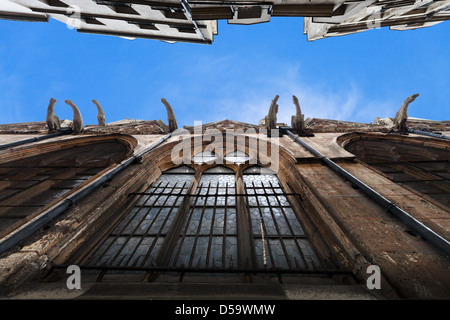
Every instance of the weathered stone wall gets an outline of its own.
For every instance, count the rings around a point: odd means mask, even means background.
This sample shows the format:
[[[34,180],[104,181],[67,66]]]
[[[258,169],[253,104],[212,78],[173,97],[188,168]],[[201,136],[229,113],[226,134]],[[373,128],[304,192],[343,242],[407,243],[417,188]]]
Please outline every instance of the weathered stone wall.
[[[450,299],[449,258],[409,230],[404,225],[326,166],[286,135],[280,139],[281,159],[279,176],[287,190],[302,194],[303,202],[295,204],[303,208],[305,223],[312,235],[312,241],[323,255],[328,255],[325,242],[347,269],[352,270],[357,277],[363,281],[367,275],[365,271],[368,265],[374,264],[382,268],[382,294],[387,298],[430,299]],[[48,226],[0,257],[0,287],[5,294],[31,278],[42,276],[54,263],[62,263],[72,255],[81,255],[83,250],[88,250],[92,243],[84,242],[94,236],[101,236],[104,225],[112,225],[119,217],[117,209],[125,210],[132,202],[127,193],[146,188],[164,170],[174,165],[169,162],[172,148],[177,142],[176,137],[171,139],[143,158],[140,164],[135,163],[65,212]],[[316,131],[313,137],[301,137],[323,154],[336,162],[346,170],[444,237],[449,238],[449,226],[448,211],[388,179],[379,172],[357,161],[354,156],[338,144],[341,134],[339,128]],[[136,150],[142,150],[163,135],[141,135],[135,127],[126,133],[135,134],[137,142]],[[210,128],[254,128],[248,125],[228,121],[214,124]],[[341,132],[359,131],[363,126],[345,124]],[[60,141],[72,140],[72,136],[63,136]]]

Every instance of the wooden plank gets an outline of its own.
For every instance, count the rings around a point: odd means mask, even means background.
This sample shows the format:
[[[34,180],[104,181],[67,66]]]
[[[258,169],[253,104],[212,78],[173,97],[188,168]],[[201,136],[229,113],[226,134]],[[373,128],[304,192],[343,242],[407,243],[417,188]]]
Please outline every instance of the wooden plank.
[[[45,180],[12,196],[0,201],[0,205],[5,206],[17,206],[38,195],[52,187],[54,185],[58,183],[57,179],[67,179],[76,175],[77,171],[76,169],[71,169],[63,172],[55,176],[51,179]],[[0,215],[6,211],[2,208],[0,208]]]
[[[0,191],[1,191],[11,186],[11,182],[9,181],[0,181]],[[1,195],[0,197],[1,199]]]
[[[329,17],[333,16],[333,12],[334,10],[335,4],[331,3],[332,4],[299,4],[279,5],[275,4],[273,5],[272,16],[295,17]]]
[[[183,37],[171,36],[166,36],[162,34],[156,34],[152,35],[133,32],[119,32],[110,30],[106,30],[90,29],[83,28],[81,29],[77,29],[77,32],[95,34],[108,35],[125,37],[150,39],[166,41],[191,42],[192,43],[202,43],[211,44],[213,41],[206,39],[206,41],[200,38]]]
[[[172,24],[176,24],[182,26],[187,26],[193,24],[189,22],[183,22],[158,19],[151,19],[135,17],[124,17],[120,15],[114,14],[101,14],[82,12],[80,17],[81,19],[88,18],[95,18],[116,20],[125,21],[123,20],[129,21],[135,23],[142,23],[165,24],[163,25]],[[68,14],[66,10],[61,10],[50,8],[52,9],[31,7],[30,9],[34,11],[49,14],[59,14],[66,15]],[[199,28],[206,28],[206,25],[199,24]]]
[[[228,19],[232,19],[233,17],[233,12],[232,12],[230,7],[229,6],[225,7],[221,6],[222,7],[193,7],[191,8],[191,12],[193,20],[213,20]]]

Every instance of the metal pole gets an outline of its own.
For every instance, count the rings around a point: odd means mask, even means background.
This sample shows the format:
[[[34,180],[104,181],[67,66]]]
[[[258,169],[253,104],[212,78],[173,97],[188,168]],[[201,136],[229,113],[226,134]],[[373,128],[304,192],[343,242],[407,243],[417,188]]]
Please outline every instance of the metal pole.
[[[267,265],[267,261],[265,247],[265,239],[263,225],[263,218],[261,218],[260,221],[261,233],[263,249],[263,262],[265,268]]]
[[[295,135],[288,129],[284,129],[294,140],[305,148],[318,158],[320,159],[329,167],[334,171],[358,187],[369,196],[369,198],[373,200],[386,209],[386,210],[399,219],[406,225],[425,239],[444,252],[448,256],[450,257],[450,242],[435,232],[413,217],[408,213],[400,208],[394,203],[390,201],[361,181],[342,168],[331,160],[326,157]]]
[[[450,140],[450,136],[448,136],[441,134],[434,133],[418,130],[408,128],[408,132],[421,135],[429,136],[437,138],[445,139]]]
[[[110,179],[133,163],[138,158],[142,156],[170,138],[172,134],[170,133],[136,154],[125,160],[94,181],[88,184],[70,196],[62,200],[33,219],[29,221],[0,240],[0,254],[1,254],[27,237],[38,230],[47,223],[89,194],[94,190]]]
[[[180,0],[180,2],[184,9],[188,15],[190,19],[194,25],[196,31],[201,37],[204,42],[207,42],[202,32],[199,28],[196,22],[193,18],[189,8],[189,2],[188,4],[187,0]]]

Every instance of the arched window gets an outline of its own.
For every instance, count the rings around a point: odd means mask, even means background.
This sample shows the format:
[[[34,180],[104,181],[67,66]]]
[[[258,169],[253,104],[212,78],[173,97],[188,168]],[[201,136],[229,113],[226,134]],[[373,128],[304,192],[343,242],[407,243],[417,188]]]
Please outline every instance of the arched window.
[[[182,166],[165,172],[146,190],[142,193],[139,193],[139,199],[131,210],[118,225],[113,229],[104,242],[93,255],[88,264],[95,266],[113,266],[117,267],[124,266],[150,266],[154,263],[160,248],[165,239],[166,235],[174,220],[177,211],[190,185],[195,172],[193,169],[187,166]]]
[[[147,272],[146,279],[156,279],[159,272],[193,273],[197,274],[206,273],[243,273],[254,274],[271,272],[279,276],[283,273],[320,273],[337,271],[338,267],[323,262],[312,246],[288,198],[299,195],[286,193],[279,179],[271,170],[256,166],[234,169],[221,165],[211,166],[207,164],[204,169],[202,164],[195,169],[186,165],[165,171],[145,192],[133,194],[139,197],[132,208],[92,252],[79,260],[71,262],[82,266],[105,271],[123,270],[134,271],[138,270]],[[234,154],[241,157],[246,155]]]
[[[235,182],[235,171],[221,166],[217,166],[203,172],[195,192],[174,251],[170,261],[170,266],[179,266],[207,268],[221,267],[220,268],[237,266],[237,240]]]
[[[382,137],[371,135],[364,135],[356,139],[345,144],[345,149],[354,154],[362,161],[382,172],[392,180],[401,185],[405,186],[425,195],[430,199],[445,206],[447,209],[450,208],[450,199],[449,195],[450,189],[450,153],[447,142],[424,139],[397,137]]]
[[[243,171],[243,179],[245,186],[245,191],[247,195],[247,205],[249,209],[252,233],[256,251],[257,263],[259,268],[266,267],[273,268],[288,269],[303,268],[308,269],[323,268],[324,266],[311,246],[307,237],[300,223],[293,210],[278,178],[271,170],[260,167],[251,167]]]
[[[118,140],[106,137],[102,141],[96,142],[91,141],[87,138],[75,139],[64,144],[58,143],[49,143],[20,149],[14,158],[18,158],[28,154],[36,154],[33,156],[0,164],[0,236],[5,236],[14,230],[46,208],[53,204],[70,191],[84,183],[107,167],[124,159],[130,151],[130,147]],[[47,150],[58,150],[49,152]],[[76,146],[69,147],[72,144]]]

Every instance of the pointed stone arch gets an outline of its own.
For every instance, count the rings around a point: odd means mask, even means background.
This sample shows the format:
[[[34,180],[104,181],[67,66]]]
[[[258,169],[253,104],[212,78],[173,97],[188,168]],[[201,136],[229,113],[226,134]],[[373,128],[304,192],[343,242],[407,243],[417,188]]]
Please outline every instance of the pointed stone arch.
[[[6,236],[28,221],[37,216],[65,197],[75,192],[110,168],[131,155],[137,143],[132,137],[113,135],[112,136],[75,138],[31,145],[14,149],[0,155],[0,237]]]

